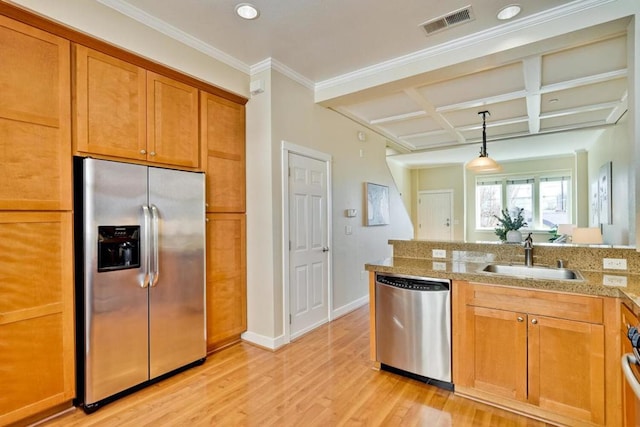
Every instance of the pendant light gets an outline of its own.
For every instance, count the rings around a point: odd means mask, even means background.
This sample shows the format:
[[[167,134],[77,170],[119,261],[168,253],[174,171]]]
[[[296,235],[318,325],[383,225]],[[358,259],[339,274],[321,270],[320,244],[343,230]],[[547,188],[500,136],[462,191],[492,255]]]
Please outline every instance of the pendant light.
[[[482,115],[483,123],[482,144],[479,157],[472,160],[466,166],[467,169],[477,172],[496,172],[502,170],[502,168],[496,161],[489,157],[486,148],[486,115],[490,115],[490,111],[482,111],[477,114]]]

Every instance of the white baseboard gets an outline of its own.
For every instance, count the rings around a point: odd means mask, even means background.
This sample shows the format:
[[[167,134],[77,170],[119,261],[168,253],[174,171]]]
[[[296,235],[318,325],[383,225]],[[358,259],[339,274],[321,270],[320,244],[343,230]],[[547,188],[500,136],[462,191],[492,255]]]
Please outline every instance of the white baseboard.
[[[358,299],[350,303],[336,309],[332,310],[332,320],[347,314],[369,303],[369,295],[365,295],[365,296]]]
[[[249,331],[248,331],[241,334],[241,339],[261,347],[272,350],[275,350],[285,345],[284,339],[284,335],[277,337],[273,338],[262,335]]]

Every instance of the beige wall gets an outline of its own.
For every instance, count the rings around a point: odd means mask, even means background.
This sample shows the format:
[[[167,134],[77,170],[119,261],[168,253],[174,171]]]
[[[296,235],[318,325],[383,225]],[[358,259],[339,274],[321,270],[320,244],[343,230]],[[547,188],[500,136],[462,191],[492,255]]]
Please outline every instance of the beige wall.
[[[633,200],[630,196],[630,190],[633,186],[634,175],[631,171],[633,167],[633,148],[630,142],[627,120],[623,120],[619,125],[606,129],[589,151],[588,162],[588,181],[590,185],[597,182],[601,167],[607,163],[612,161],[612,224],[603,224],[603,242],[607,244],[628,245],[633,241],[633,235],[631,224],[635,222],[635,213]],[[589,211],[591,219],[592,208],[590,204]],[[590,192],[590,197],[594,196]]]
[[[411,170],[405,167],[400,163],[388,157],[386,161],[397,188],[400,193],[401,198],[407,212],[411,212],[412,194],[412,174]]]
[[[389,239],[410,239],[413,234],[412,225],[385,160],[385,140],[342,116],[314,103],[313,91],[272,69],[254,77],[266,81],[265,92],[252,98],[247,105],[248,132],[247,139],[247,162],[248,283],[249,331],[243,336],[262,345],[275,348],[283,343],[285,330],[284,317],[288,309],[283,307],[284,289],[282,243],[283,199],[282,178],[282,141],[328,154],[332,157],[332,239],[331,246],[333,315],[339,315],[366,302],[368,297],[368,275],[364,270],[365,263],[391,256],[391,248],[387,243]],[[365,181],[390,186],[391,225],[368,227],[363,226],[364,203],[363,192]],[[347,218],[344,213],[345,209],[358,209],[357,218]],[[357,138],[357,131],[367,131],[367,140],[361,143]],[[352,234],[345,234],[345,226],[351,226]]]
[[[414,226],[415,237],[417,237],[418,210],[418,196],[421,191],[446,190],[453,190],[453,217],[451,223],[453,227],[453,240],[458,241],[464,240],[464,227],[465,209],[464,200],[465,196],[464,189],[464,169],[463,165],[451,165],[453,166],[418,169],[413,170],[412,173],[415,189],[413,193],[411,216]]]

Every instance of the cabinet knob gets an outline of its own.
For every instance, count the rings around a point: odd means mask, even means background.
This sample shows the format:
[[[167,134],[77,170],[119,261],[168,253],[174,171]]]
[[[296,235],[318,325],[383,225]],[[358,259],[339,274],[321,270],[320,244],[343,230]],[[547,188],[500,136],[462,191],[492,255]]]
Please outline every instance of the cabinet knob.
[[[151,156],[155,156],[156,154],[157,153],[153,151],[151,152],[150,153]]]
[[[531,323],[533,324],[537,324],[538,323],[537,319],[532,319]]]
[[[521,316],[518,316],[517,319],[518,322],[523,322],[524,320],[525,319]]]
[[[140,149],[140,154],[146,154],[146,150],[142,149],[141,151]]]

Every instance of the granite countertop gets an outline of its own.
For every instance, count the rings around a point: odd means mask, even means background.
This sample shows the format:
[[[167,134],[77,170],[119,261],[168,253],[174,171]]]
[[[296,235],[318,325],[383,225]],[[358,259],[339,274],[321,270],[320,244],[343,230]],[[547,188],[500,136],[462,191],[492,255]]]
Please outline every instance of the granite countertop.
[[[395,257],[383,260],[365,264],[365,270],[372,271],[400,274],[475,282],[560,292],[620,298],[635,314],[640,315],[640,275],[621,272],[614,273],[599,271],[578,270],[585,280],[558,280],[538,279],[501,275],[480,271],[488,262],[453,261],[446,259],[407,258]]]

